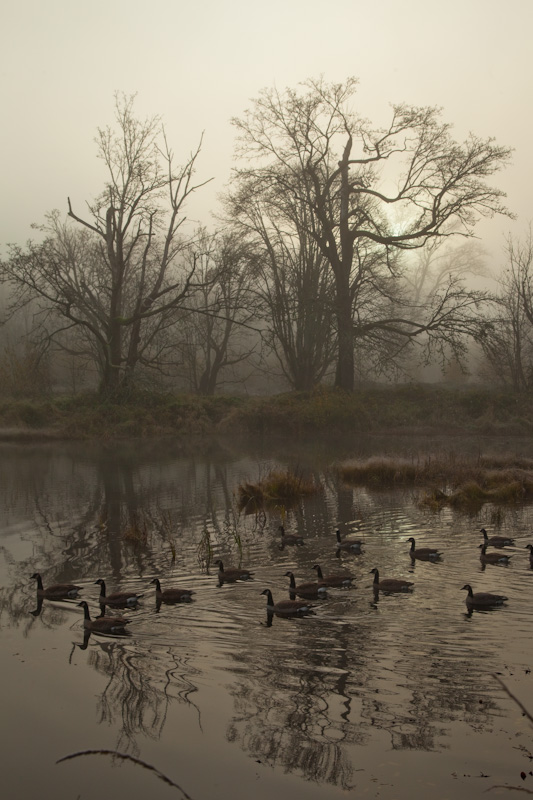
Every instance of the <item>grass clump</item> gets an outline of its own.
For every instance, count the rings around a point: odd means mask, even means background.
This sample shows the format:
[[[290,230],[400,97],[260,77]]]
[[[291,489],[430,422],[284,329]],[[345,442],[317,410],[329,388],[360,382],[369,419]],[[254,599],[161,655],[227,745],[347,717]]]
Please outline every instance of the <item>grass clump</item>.
[[[376,457],[361,461],[349,462],[339,465],[338,472],[346,483],[380,488],[400,486],[420,487],[426,489],[426,493],[419,503],[436,511],[446,505],[457,508],[481,507],[484,503],[509,504],[533,499],[533,460],[501,456],[497,457],[461,458],[449,454],[440,457],[430,456],[416,460]]]
[[[254,483],[247,481],[240,484],[238,488],[238,509],[247,513],[256,513],[270,506],[277,505],[292,506],[302,497],[316,493],[320,488],[312,481],[289,471],[271,471],[265,478],[258,482]]]

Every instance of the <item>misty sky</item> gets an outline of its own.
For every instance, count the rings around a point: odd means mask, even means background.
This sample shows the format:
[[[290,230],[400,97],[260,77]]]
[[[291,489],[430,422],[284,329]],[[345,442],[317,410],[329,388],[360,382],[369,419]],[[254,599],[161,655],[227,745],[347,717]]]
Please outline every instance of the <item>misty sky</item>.
[[[512,166],[494,178],[493,183],[507,192],[509,208],[519,217],[516,222],[504,219],[483,223],[478,231],[497,264],[506,231],[522,235],[533,216],[532,75],[531,38],[533,10],[532,0],[452,0],[441,4],[428,0],[327,0],[271,0],[264,2],[237,0],[149,0],[93,0],[85,3],[61,0],[5,0],[0,11],[1,127],[2,190],[0,196],[0,249],[8,242],[22,243],[32,235],[31,222],[42,223],[45,212],[57,208],[66,212],[67,195],[78,211],[102,189],[105,175],[94,145],[95,129],[113,123],[114,92],[137,93],[136,110],[139,116],[161,115],[178,162],[186,159],[204,131],[204,147],[198,163],[198,180],[215,177],[190,210],[206,224],[231,171],[234,136],[230,118],[241,115],[261,88],[276,86],[279,90],[323,73],[327,81],[341,82],[350,74],[360,79],[356,110],[377,124],[387,121],[390,102],[441,106],[458,140],[471,132],[515,148]]]

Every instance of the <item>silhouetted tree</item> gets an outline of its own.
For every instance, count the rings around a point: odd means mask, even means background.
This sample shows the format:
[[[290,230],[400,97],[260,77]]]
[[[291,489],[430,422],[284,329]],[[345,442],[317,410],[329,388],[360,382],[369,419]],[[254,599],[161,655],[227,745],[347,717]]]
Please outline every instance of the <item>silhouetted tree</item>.
[[[526,238],[520,241],[509,235],[506,247],[507,268],[503,271],[498,279],[499,289],[493,297],[493,311],[489,318],[489,324],[479,339],[484,354],[490,371],[491,379],[495,379],[500,383],[511,386],[515,391],[530,391],[533,387],[533,235],[530,227]]]
[[[437,293],[431,309],[408,309],[402,297],[399,314],[396,279],[400,277],[397,251],[421,247],[429,241],[456,233],[471,237],[478,217],[508,212],[502,202],[505,193],[487,185],[486,179],[503,167],[511,154],[509,149],[471,135],[462,145],[452,139],[450,126],[441,122],[439,109],[394,105],[388,126],[377,130],[351,110],[350,103],[356,89],[356,79],[350,78],[342,84],[328,84],[322,80],[308,80],[301,91],[287,89],[282,95],[276,90],[264,90],[241,119],[233,120],[239,134],[237,154],[249,162],[234,172],[234,187],[258,198],[279,196],[285,204],[306,207],[305,235],[314,242],[333,274],[337,346],[336,385],[349,391],[354,387],[354,351],[357,340],[374,333],[378,328],[401,338],[435,334],[444,326],[451,337],[453,310],[458,303],[463,312],[469,301],[454,278]],[[367,316],[365,304],[369,296],[385,296],[385,319]],[[288,226],[293,221],[289,213],[284,221]],[[242,224],[248,223],[243,209]]]
[[[104,190],[88,208],[88,216],[80,216],[68,199],[68,216],[71,222],[62,222],[58,211],[50,214],[41,229],[45,238],[41,243],[29,242],[25,248],[13,246],[0,271],[1,279],[11,285],[14,293],[9,311],[13,313],[36,298],[40,305],[43,334],[53,341],[68,329],[70,346],[76,351],[91,355],[98,367],[103,393],[114,393],[130,385],[139,364],[154,366],[157,362],[158,338],[176,320],[176,312],[195,287],[195,263],[185,266],[183,255],[186,246],[184,206],[191,194],[201,185],[193,182],[200,145],[183,166],[176,168],[159,117],[138,120],[133,113],[133,98],[117,94],[115,104],[116,128],[97,129],[98,157],[104,162],[108,176]]]

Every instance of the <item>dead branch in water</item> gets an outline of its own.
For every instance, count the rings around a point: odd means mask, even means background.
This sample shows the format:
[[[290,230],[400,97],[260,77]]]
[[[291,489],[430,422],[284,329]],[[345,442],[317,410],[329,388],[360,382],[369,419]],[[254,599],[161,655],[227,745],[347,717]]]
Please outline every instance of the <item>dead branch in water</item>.
[[[139,766],[155,773],[157,777],[167,784],[179,790],[187,800],[192,800],[191,796],[181,787],[170,779],[156,768],[146,762],[127,754],[124,754],[113,750],[104,749],[100,750],[89,750],[76,752],[63,757],[56,761],[56,764],[82,756],[91,755],[110,755],[119,759],[130,761]]]

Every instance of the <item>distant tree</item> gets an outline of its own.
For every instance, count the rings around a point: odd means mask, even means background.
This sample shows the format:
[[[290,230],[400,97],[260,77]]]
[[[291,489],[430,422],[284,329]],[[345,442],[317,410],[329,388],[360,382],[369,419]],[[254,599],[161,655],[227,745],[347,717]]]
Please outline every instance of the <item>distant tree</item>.
[[[43,336],[65,343],[65,331],[69,331],[70,348],[92,357],[98,367],[102,393],[114,394],[131,386],[138,365],[157,366],[157,343],[164,331],[175,322],[177,311],[197,285],[194,263],[185,267],[184,254],[188,241],[184,230],[186,201],[202,184],[195,184],[193,180],[201,143],[182,167],[176,167],[159,117],[138,120],[133,113],[134,98],[117,94],[115,101],[116,128],[97,129],[98,156],[106,166],[108,177],[104,190],[88,208],[87,216],[80,216],[68,199],[68,222],[62,221],[58,211],[50,214],[40,229],[45,238],[41,243],[29,242],[25,248],[12,246],[7,260],[0,265],[0,278],[9,284],[13,293],[9,311],[10,315],[36,298],[40,305]]]
[[[336,351],[336,341],[334,325],[334,298],[332,278],[326,262],[316,242],[307,235],[305,217],[307,210],[305,204],[294,202],[293,198],[276,192],[272,195],[260,190],[255,194],[253,181],[247,181],[226,197],[226,211],[232,223],[237,225],[255,249],[255,268],[251,276],[251,283],[257,299],[258,314],[263,326],[263,340],[274,355],[283,375],[294,390],[309,390],[319,383],[332,365]]]
[[[276,90],[263,91],[242,118],[233,120],[239,135],[237,151],[243,165],[234,172],[233,184],[236,190],[257,198],[279,196],[287,205],[306,206],[305,233],[319,250],[333,275],[337,349],[336,385],[349,391],[354,388],[356,343],[379,331],[406,339],[431,334],[434,345],[441,330],[448,339],[466,311],[468,299],[455,276],[436,292],[431,308],[407,308],[405,298],[401,299],[401,314],[394,307],[395,279],[400,278],[397,252],[422,247],[426,242],[455,234],[471,237],[478,217],[508,212],[502,202],[505,193],[488,185],[486,180],[504,166],[509,158],[511,150],[471,135],[462,145],[453,140],[449,125],[441,123],[439,109],[394,105],[389,124],[382,129],[375,129],[364,119],[353,113],[349,105],[357,86],[352,77],[340,85],[308,80],[300,92],[288,88],[282,95]],[[374,309],[383,306],[377,295],[383,293],[386,316],[369,318],[364,303],[372,295]],[[457,320],[453,320],[455,306],[460,310]]]
[[[254,258],[249,244],[239,234],[221,233],[209,237],[205,230],[197,238],[197,242],[190,252],[199,284],[189,298],[173,346],[180,358],[181,370],[185,375],[190,389],[198,394],[214,395],[220,383],[242,382],[244,377],[236,377],[235,372],[239,365],[250,361],[252,354],[258,347],[257,307],[250,291],[251,274],[254,268]]]
[[[492,379],[511,387],[516,391],[531,391],[533,387],[533,235],[531,227],[523,241],[509,235],[506,246],[506,254],[507,266],[498,279],[499,290],[493,295],[493,310],[488,320],[489,324],[478,339],[487,362]]]

